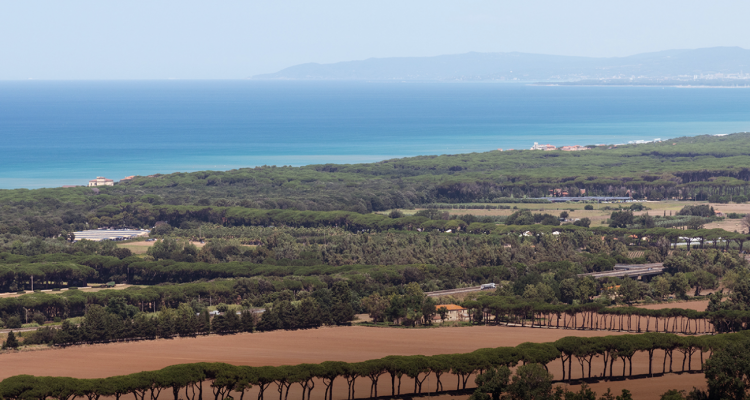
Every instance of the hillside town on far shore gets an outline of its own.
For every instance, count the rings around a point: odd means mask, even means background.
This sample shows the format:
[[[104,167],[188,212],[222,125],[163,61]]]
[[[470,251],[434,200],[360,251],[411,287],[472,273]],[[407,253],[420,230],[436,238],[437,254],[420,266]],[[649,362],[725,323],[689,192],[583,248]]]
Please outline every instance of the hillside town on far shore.
[[[549,144],[539,144],[538,142],[534,142],[532,146],[529,150],[554,151],[554,150],[569,151],[583,151],[588,150],[595,147],[599,147],[610,146],[610,148],[616,147],[625,144],[620,144],[610,145],[600,144],[587,146],[583,146],[577,145],[556,147],[556,146]],[[663,141],[659,138],[656,139],[647,141],[648,140],[638,140],[630,141],[626,144],[638,144],[655,143]],[[505,151],[501,148],[498,148],[497,151]],[[515,149],[508,149],[509,152]]]

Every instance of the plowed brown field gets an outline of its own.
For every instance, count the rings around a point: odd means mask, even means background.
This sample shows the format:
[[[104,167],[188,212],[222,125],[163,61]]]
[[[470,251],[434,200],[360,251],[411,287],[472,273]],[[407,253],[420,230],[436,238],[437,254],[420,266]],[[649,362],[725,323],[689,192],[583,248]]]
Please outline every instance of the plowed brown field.
[[[675,308],[688,309],[698,311],[705,311],[708,306],[709,302],[708,300],[700,300],[698,301],[686,301],[680,302],[664,303],[645,305],[638,305],[637,307],[641,308],[650,309],[656,309]]]
[[[437,354],[467,352],[486,347],[514,346],[526,341],[549,342],[565,336],[576,335],[589,337],[616,334],[602,331],[576,331],[551,329],[479,326],[475,327],[424,329],[404,329],[353,327],[327,328],[304,331],[283,331],[225,336],[216,336],[83,346],[46,351],[0,354],[0,379],[19,374],[97,378],[163,368],[169,365],[194,362],[223,362],[239,365],[259,366],[322,362],[327,360],[360,361],[391,355]],[[617,381],[603,381],[590,385],[600,394],[609,387],[618,392],[624,387],[632,391],[635,399],[658,399],[660,394],[671,388],[689,389],[694,386],[705,387],[705,381],[702,374],[683,374],[644,379]],[[640,355],[634,358],[633,374],[644,374],[648,372],[648,358]],[[342,378],[334,383],[334,399],[346,399],[346,381]],[[369,379],[358,378],[356,388],[356,397],[367,397],[369,390]],[[378,392],[382,395],[390,393],[390,380],[385,375],[380,381]],[[550,372],[558,379],[562,376],[560,361],[549,364]],[[448,375],[443,378],[445,389],[455,389],[456,377]],[[313,398],[322,399],[324,386],[319,382],[312,394]],[[409,393],[413,386],[408,378],[403,377],[402,393]],[[595,359],[593,366],[594,375],[600,374],[603,366],[601,359]],[[656,354],[654,363],[655,371],[661,371],[662,354]],[[573,379],[580,377],[581,367],[573,360]],[[295,385],[289,395],[289,399],[299,399],[299,386]],[[616,376],[622,372],[622,363],[618,361],[613,368]],[[682,356],[675,355],[675,370],[680,370]],[[276,392],[272,386],[267,393],[266,399],[275,398]],[[252,388],[245,398],[254,398],[257,390]],[[435,380],[431,377],[428,386],[434,390]],[[697,355],[692,362],[695,368],[700,361]]]

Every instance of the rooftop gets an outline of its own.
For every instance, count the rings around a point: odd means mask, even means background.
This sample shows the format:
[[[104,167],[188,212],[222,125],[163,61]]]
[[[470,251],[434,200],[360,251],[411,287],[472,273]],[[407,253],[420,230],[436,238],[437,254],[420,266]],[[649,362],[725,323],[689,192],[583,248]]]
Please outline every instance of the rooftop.
[[[436,310],[441,308],[444,307],[449,311],[462,311],[467,309],[462,307],[461,306],[453,304],[439,304],[441,305],[436,305]]]
[[[74,232],[75,237],[75,241],[83,240],[84,239],[93,241],[112,240],[125,240],[134,238],[140,236],[147,236],[150,232],[147,230],[114,229],[113,229],[99,229],[95,230],[90,230]]]

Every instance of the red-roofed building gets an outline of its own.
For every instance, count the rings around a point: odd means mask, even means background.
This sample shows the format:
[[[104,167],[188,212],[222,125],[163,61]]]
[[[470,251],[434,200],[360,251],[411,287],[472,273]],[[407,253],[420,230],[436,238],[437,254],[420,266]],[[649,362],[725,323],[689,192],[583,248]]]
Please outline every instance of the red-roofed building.
[[[562,146],[560,149],[563,151],[584,151],[590,149],[587,147],[578,145],[575,145],[571,146]]]
[[[445,321],[462,321],[467,320],[469,316],[467,309],[455,304],[440,304],[435,306],[436,312],[443,308],[447,309]]]

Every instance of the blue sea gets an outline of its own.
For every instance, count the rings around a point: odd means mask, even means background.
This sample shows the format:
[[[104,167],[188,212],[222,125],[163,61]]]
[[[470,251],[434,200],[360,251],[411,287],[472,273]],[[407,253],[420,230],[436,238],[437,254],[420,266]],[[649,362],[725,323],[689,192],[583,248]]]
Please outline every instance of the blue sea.
[[[83,184],[99,175],[118,180],[127,176],[202,170],[224,170],[262,165],[301,165],[325,163],[357,163],[419,155],[446,154],[528,148],[535,142],[559,145],[616,144],[636,140],[750,131],[750,90],[643,87],[578,87],[477,83],[264,82],[260,81],[134,81],[72,82],[24,81],[0,83],[0,188],[31,188]]]

